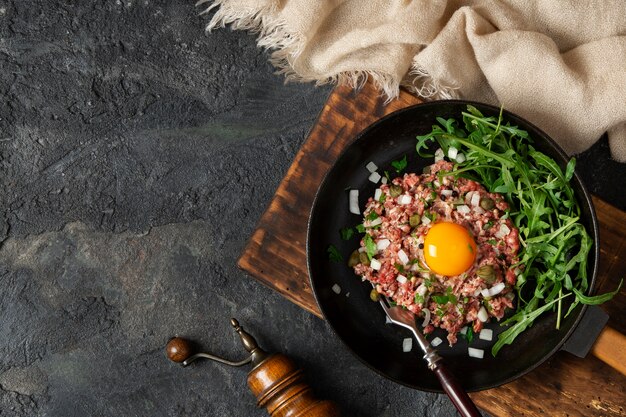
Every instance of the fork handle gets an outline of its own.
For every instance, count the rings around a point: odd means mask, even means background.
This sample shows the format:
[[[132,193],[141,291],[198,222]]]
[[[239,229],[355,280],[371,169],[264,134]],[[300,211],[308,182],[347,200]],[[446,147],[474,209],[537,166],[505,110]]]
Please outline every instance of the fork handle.
[[[438,361],[433,370],[440,382],[442,387],[455,406],[462,417],[481,417],[481,414],[467,393],[442,361]]]

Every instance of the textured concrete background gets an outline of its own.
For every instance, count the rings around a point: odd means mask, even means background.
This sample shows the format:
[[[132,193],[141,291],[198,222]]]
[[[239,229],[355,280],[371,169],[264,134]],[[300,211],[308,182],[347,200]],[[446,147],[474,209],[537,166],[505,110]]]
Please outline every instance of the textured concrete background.
[[[237,258],[330,91],[310,85],[284,84],[267,63],[267,54],[256,47],[253,36],[225,29],[204,37],[205,17],[199,17],[191,1],[163,1],[53,2],[43,1],[0,1],[0,345],[0,416],[263,416],[245,385],[246,371],[204,361],[184,370],[165,359],[163,347],[175,333],[196,340],[207,350],[236,360],[244,354],[227,320],[235,315],[266,349],[288,353],[304,368],[318,395],[335,400],[350,416],[454,415],[452,407],[444,396],[416,392],[382,379],[351,356],[323,322],[281,298],[235,268]],[[626,203],[621,187],[608,184],[607,178],[624,178],[626,167],[610,161],[605,140],[581,158],[580,166],[591,189],[624,210]]]

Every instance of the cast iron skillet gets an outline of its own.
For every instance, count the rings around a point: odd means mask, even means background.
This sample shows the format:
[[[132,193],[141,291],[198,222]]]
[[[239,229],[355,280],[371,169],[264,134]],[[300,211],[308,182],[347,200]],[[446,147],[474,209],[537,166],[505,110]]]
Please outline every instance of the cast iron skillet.
[[[398,326],[386,325],[383,310],[369,298],[371,284],[362,282],[345,263],[330,262],[326,251],[329,244],[335,245],[346,260],[359,243],[357,234],[349,241],[340,240],[339,229],[361,223],[362,217],[348,212],[348,189],[359,189],[359,205],[362,210],[368,198],[374,194],[376,186],[368,180],[367,162],[373,161],[379,168],[379,172],[392,169],[390,163],[407,155],[409,163],[407,171],[421,173],[423,166],[433,163],[432,157],[424,161],[415,152],[416,136],[430,132],[438,117],[460,119],[468,104],[472,104],[484,114],[498,116],[499,109],[488,105],[463,101],[439,101],[420,104],[396,112],[374,123],[358,135],[354,142],[347,147],[329,171],[319,187],[309,219],[307,243],[307,259],[312,288],[323,315],[338,336],[358,358],[385,377],[408,386],[425,391],[442,392],[437,378],[427,368],[417,348],[408,353],[402,353],[402,340],[412,335]],[[485,349],[485,359],[468,358],[467,342],[461,339],[452,349],[444,342],[437,349],[465,389],[471,391],[487,389],[510,382],[535,368],[560,349],[576,327],[586,308],[580,304],[561,324],[560,330],[555,329],[556,314],[543,316],[515,340],[513,344],[503,348],[495,359],[489,351],[493,342],[474,340],[471,346]],[[591,293],[595,284],[599,254],[598,225],[590,196],[576,173],[571,181],[582,211],[582,222],[595,242],[588,261],[588,274]],[[519,117],[504,111],[503,119],[529,132],[536,149],[550,156],[564,169],[568,159],[560,147],[541,130]],[[494,341],[503,328],[496,321],[486,326],[494,330]],[[445,332],[439,329],[433,334],[445,341]],[[338,296],[331,288],[337,283],[342,292]]]

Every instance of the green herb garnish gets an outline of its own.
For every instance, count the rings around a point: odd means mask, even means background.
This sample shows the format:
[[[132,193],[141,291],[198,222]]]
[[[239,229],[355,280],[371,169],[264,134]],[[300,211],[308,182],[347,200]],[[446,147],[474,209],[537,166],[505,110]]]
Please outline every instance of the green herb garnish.
[[[366,234],[363,240],[365,245],[366,251],[368,257],[370,261],[377,252],[377,247],[371,235],[367,234]]]
[[[328,246],[327,251],[329,259],[330,260],[334,262],[341,262],[343,261],[343,257],[336,247],[332,244]]]
[[[391,162],[392,167],[396,170],[397,173],[399,173],[404,170],[407,166],[407,157],[405,154],[404,157],[400,160]]]
[[[340,229],[340,235],[343,240],[348,240],[352,238],[354,234],[354,229],[347,227],[348,228],[344,228]]]
[[[367,220],[372,221],[378,218],[379,216],[375,211],[371,211],[365,218]]]

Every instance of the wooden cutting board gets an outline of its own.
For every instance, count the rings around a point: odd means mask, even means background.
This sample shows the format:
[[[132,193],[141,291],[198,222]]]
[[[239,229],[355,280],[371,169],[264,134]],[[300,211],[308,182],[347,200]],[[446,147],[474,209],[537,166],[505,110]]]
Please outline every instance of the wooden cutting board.
[[[394,111],[421,101],[407,92],[401,92],[400,97],[386,105],[372,84],[368,83],[358,92],[346,87],[337,87],[330,95],[307,139],[300,150],[253,234],[238,263],[241,268],[291,301],[321,318],[310,286],[306,265],[306,233],[309,214],[316,191],[324,175],[347,145],[352,142],[357,133],[376,120]],[[494,416],[626,416],[626,377],[591,355],[583,360],[561,351],[547,362],[529,374],[504,386],[471,394],[476,404]],[[600,225],[601,251],[599,278],[599,292],[615,289],[621,277],[626,276],[626,214],[601,200],[593,198]],[[626,335],[626,287],[602,308],[610,315],[609,325]]]

